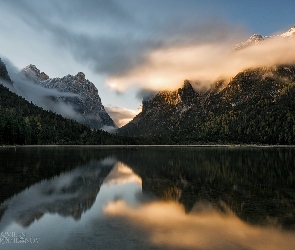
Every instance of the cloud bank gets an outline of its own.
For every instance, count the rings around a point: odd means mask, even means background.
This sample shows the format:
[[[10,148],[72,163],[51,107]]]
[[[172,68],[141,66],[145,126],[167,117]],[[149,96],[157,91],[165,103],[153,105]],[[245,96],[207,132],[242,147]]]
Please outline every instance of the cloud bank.
[[[122,2],[117,0],[104,1],[100,0],[90,0],[85,3],[78,0],[52,1],[41,0],[33,4],[28,0],[21,1],[7,1],[1,2],[0,7],[12,10],[16,13],[18,18],[38,34],[48,37],[48,41],[70,52],[75,60],[82,64],[87,65],[95,73],[106,78],[106,84],[116,92],[123,92],[135,86],[140,89],[149,89],[155,91],[166,89],[174,89],[180,87],[185,79],[201,83],[206,86],[210,84],[219,78],[230,78],[239,72],[249,68],[268,66],[279,64],[289,64],[295,62],[294,40],[289,40],[278,38],[269,39],[261,44],[232,53],[230,52],[236,43],[243,41],[251,35],[240,25],[232,25],[220,18],[217,12],[213,13],[206,4],[198,4],[194,1],[187,0],[185,6],[177,0],[149,1],[139,1],[131,0]]]
[[[169,47],[155,50],[148,54],[145,62],[139,65],[123,76],[109,78],[108,83],[112,88],[118,91],[125,91],[129,86],[138,85],[154,90],[161,90],[166,89],[173,90],[181,86],[185,78],[193,82],[197,82],[207,86],[211,84],[219,78],[223,78],[227,79],[233,77],[238,73],[244,70],[251,68],[273,66],[280,64],[295,64],[295,39],[288,39],[280,37],[274,37],[257,45],[248,47],[238,51],[230,51],[234,46],[223,41],[216,43],[210,43]]]
[[[169,84],[173,73],[175,63],[166,64],[160,57],[170,57],[174,50],[178,53],[188,48],[212,42],[225,41],[229,42],[238,41],[244,32],[242,27],[230,25],[213,13],[210,20],[204,13],[205,5],[201,11],[194,1],[188,0],[185,9],[180,1],[170,0],[157,1],[153,0],[140,2],[131,0],[122,2],[117,0],[103,1],[90,0],[85,3],[77,0],[67,1],[61,1],[53,0],[49,2],[40,0],[37,4],[27,0],[22,1],[9,1],[1,3],[0,7],[12,10],[21,20],[40,35],[48,36],[49,42],[55,43],[57,47],[70,51],[73,57],[81,63],[86,64],[95,72],[108,78],[107,84],[114,90],[123,91],[130,86],[139,85],[149,89],[149,84],[156,85],[160,82],[164,85]],[[162,73],[158,68],[165,64]],[[150,74],[152,70],[156,70],[155,74]],[[147,74],[138,74],[143,71]],[[146,80],[140,77],[147,77]]]

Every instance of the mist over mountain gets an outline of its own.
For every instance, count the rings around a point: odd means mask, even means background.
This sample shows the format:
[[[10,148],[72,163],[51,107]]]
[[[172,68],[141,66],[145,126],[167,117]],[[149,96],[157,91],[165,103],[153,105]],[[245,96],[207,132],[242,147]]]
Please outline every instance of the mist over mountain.
[[[46,73],[42,72],[34,65],[30,64],[22,70],[19,76],[26,80],[28,80],[41,87],[58,92],[54,94],[47,93],[41,100],[36,101],[37,105],[60,114],[65,117],[73,119],[83,124],[86,124],[95,129],[100,129],[106,127],[110,127],[117,128],[113,121],[105,110],[105,109],[98,94],[98,91],[94,84],[85,78],[85,74],[81,72],[74,76],[68,75],[61,78],[50,78]],[[30,95],[28,99],[35,99]]]
[[[94,130],[87,126],[77,122],[72,119],[68,119],[60,115],[37,106],[17,94],[19,91],[19,85],[11,81],[7,74],[6,66],[0,58],[0,71],[2,78],[0,78],[0,145],[53,145],[63,144],[70,145],[80,145],[89,144],[93,145],[112,144],[139,144],[139,142],[130,138],[125,138],[110,134],[101,130]],[[36,88],[26,88],[26,90],[34,90],[33,95],[35,92],[42,91],[36,94],[43,96],[47,93],[51,99],[53,94],[54,97],[59,91],[47,89],[38,85]],[[75,94],[63,93],[71,96]]]
[[[183,87],[173,91],[162,91],[149,101],[144,101],[142,111],[131,122],[119,129],[119,134],[129,136],[160,136],[169,143],[201,143],[214,142],[225,143],[229,142],[236,143],[295,144],[295,112],[294,108],[295,80],[295,65],[281,65],[279,66],[251,69],[241,72],[227,83],[223,80],[216,82],[207,90],[194,90],[189,81],[185,81]]]
[[[234,51],[240,50],[253,45],[262,43],[264,41],[277,38],[283,38],[294,39],[295,37],[295,26],[294,26],[287,31],[281,34],[272,36],[263,36],[259,34],[255,34],[253,35],[247,40],[238,44],[234,47]]]
[[[210,142],[221,143],[253,143],[276,144],[295,144],[295,112],[294,108],[295,80],[295,64],[275,64],[271,66],[249,68],[240,72],[230,79],[221,79],[212,83],[208,88],[186,80],[181,88],[173,91],[160,91],[152,98],[143,100],[142,112],[137,115],[131,122],[119,129],[118,133],[127,136],[157,136],[166,140],[168,144],[179,143],[206,143]],[[295,38],[295,27],[284,33],[270,38],[259,35],[253,35],[246,41],[237,45],[231,53],[236,53],[252,47],[259,49],[264,46],[265,41],[279,38],[289,40]],[[260,47],[256,48],[258,43]]]
[[[169,90],[156,92],[151,89],[142,89],[138,96],[143,97],[142,111],[130,122],[117,131],[119,135],[125,136],[150,138],[144,142],[167,144],[223,143],[295,144],[295,112],[294,108],[295,80],[295,61],[291,60],[293,55],[290,51],[290,63],[282,63],[274,58],[267,63],[274,62],[269,66],[257,66],[244,69],[229,79],[225,77],[206,85],[196,81],[185,80],[183,86],[175,90]],[[50,78],[46,73],[42,72],[34,65],[28,65],[20,73],[9,75],[3,64],[0,71],[2,78],[9,86],[13,85],[15,92],[45,109],[50,110],[96,129],[105,128],[117,128],[109,116],[101,102],[98,92],[93,83],[86,79],[84,73],[80,72],[74,76],[70,75],[60,78]],[[254,35],[244,42],[237,44],[229,54],[237,55],[242,60],[248,52],[250,57],[255,51],[263,51],[266,46],[265,53],[274,46],[280,51],[280,45],[289,41],[294,41],[295,33],[295,26],[288,31],[278,35],[267,37],[259,35]],[[283,50],[277,56],[281,58]],[[283,49],[289,48],[293,42]],[[255,62],[257,56],[253,58]],[[214,67],[210,70],[214,72]],[[260,61],[264,60],[263,56]]]

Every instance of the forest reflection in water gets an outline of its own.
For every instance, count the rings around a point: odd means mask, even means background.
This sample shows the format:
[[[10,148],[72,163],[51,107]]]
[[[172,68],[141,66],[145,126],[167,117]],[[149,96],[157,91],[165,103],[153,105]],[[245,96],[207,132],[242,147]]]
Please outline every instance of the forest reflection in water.
[[[79,249],[83,247],[90,249],[266,249],[295,249],[295,149],[291,148],[112,148],[81,148],[34,149],[0,150],[2,164],[0,182],[9,190],[9,183],[14,180],[13,191],[16,191],[14,196],[2,202],[0,206],[0,232],[24,232],[29,236],[39,237],[39,244],[2,244],[3,249]],[[25,191],[22,183],[18,188],[19,178],[25,178],[27,173],[35,173],[35,178],[31,177],[32,182]],[[10,180],[5,179],[5,169],[16,164],[16,171],[10,169],[8,176]],[[24,168],[30,169],[22,172]]]

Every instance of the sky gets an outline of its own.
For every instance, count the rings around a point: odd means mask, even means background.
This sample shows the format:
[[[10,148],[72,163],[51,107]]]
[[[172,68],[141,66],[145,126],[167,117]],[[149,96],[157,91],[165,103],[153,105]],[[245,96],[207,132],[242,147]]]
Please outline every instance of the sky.
[[[243,60],[234,58],[235,65],[226,65],[219,67],[225,60],[224,53],[230,50],[235,44],[245,40],[253,34],[272,35],[286,31],[295,25],[294,11],[295,7],[295,2],[284,0],[277,1],[257,0],[240,1],[230,0],[209,0],[205,1],[189,0],[182,1],[174,0],[86,0],[20,0],[16,1],[6,0],[0,0],[0,55],[3,60],[8,60],[19,70],[32,63],[51,77],[62,77],[68,74],[75,75],[79,72],[84,72],[87,79],[94,83],[105,107],[122,125],[132,118],[137,113],[143,97],[152,91],[167,89],[175,89],[182,86],[184,79],[199,80],[205,83],[211,82],[216,78],[226,69],[235,69],[225,73],[227,77],[244,67],[252,66],[247,57],[247,63],[238,64]],[[257,53],[253,50],[251,55]]]

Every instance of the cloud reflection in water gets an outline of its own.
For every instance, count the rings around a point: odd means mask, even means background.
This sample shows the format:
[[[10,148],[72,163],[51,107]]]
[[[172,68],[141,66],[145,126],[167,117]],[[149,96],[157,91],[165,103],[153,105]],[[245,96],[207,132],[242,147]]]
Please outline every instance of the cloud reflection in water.
[[[183,206],[173,202],[152,202],[144,205],[139,208],[130,207],[123,200],[113,202],[108,204],[104,211],[107,216],[120,218],[130,222],[132,221],[132,227],[143,229],[149,236],[151,243],[161,248],[178,249],[273,249],[294,249],[295,245],[295,234],[290,232],[281,231],[273,228],[266,228],[249,225],[242,221],[237,217],[232,214],[222,214],[216,211],[203,212],[186,214]]]

